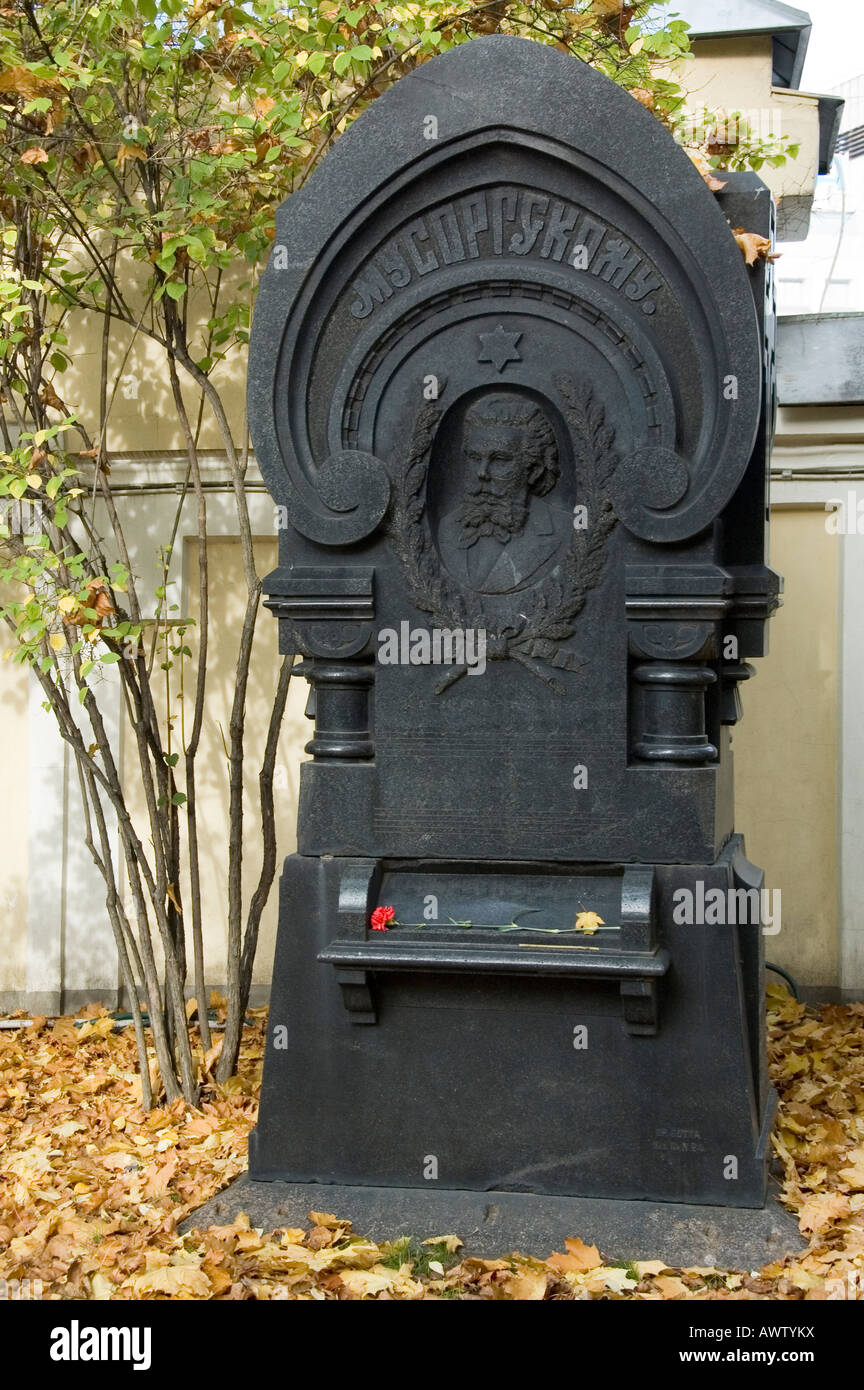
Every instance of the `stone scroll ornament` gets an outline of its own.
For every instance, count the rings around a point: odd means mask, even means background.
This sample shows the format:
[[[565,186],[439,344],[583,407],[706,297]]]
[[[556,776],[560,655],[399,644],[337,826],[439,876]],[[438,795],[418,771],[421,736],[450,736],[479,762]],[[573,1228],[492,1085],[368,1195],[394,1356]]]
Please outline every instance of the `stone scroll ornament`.
[[[590,384],[561,375],[554,381],[564,402],[563,413],[575,445],[588,526],[573,527],[570,545],[561,563],[520,600],[518,620],[498,626],[482,596],[457,583],[444,569],[429,528],[425,494],[430,457],[444,409],[437,403],[425,403],[416,416],[404,466],[391,469],[392,495],[385,527],[402,565],[412,601],[421,612],[428,613],[438,627],[482,628],[486,633],[486,659],[516,661],[558,693],[564,690],[549,668],[578,671],[581,665],[577,655],[563,645],[573,636],[588,594],[602,579],[606,556],[606,542],[618,519],[607,490],[619,460],[614,450],[614,429],[606,424],[604,407],[596,400]],[[468,667],[461,664],[448,673],[435,689],[439,695],[467,673]]]

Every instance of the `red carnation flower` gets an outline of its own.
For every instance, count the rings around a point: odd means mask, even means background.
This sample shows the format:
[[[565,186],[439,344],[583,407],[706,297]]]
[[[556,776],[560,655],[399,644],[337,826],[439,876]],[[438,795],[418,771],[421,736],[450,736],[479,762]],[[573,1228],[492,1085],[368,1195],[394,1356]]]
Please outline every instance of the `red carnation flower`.
[[[388,930],[388,923],[392,921],[395,917],[395,909],[391,906],[379,906],[373,912],[370,919],[372,931],[384,931]]]

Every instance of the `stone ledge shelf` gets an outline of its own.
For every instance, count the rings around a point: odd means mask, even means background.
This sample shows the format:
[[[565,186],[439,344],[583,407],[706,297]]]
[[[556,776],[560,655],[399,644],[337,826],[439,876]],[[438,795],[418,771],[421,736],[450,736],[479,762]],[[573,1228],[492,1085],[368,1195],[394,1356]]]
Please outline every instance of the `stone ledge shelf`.
[[[486,946],[465,947],[450,945],[431,946],[422,943],[336,941],[317,954],[317,960],[335,966],[346,1009],[354,1023],[377,1023],[377,1016],[368,972],[382,971],[425,972],[460,972],[528,976],[567,976],[574,978],[620,981],[623,1018],[629,1034],[653,1036],[658,1030],[657,983],[670,970],[670,953],[663,947],[649,953],[585,947],[545,947],[521,942],[510,948]]]

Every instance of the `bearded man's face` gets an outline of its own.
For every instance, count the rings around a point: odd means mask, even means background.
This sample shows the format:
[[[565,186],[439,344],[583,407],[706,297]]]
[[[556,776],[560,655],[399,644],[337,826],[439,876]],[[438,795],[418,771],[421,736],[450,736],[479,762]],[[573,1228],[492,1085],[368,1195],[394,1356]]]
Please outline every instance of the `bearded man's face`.
[[[528,513],[529,496],[528,467],[523,454],[523,432],[518,426],[473,424],[469,420],[465,432],[463,452],[467,467],[467,478],[460,514],[463,531],[463,545],[468,546],[481,536],[493,536],[503,543],[523,530]]]

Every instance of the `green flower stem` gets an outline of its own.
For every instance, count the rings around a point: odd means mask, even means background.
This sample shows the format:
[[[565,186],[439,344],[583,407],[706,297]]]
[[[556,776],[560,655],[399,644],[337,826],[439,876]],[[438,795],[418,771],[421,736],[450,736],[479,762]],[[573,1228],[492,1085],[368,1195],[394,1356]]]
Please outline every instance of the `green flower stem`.
[[[493,930],[501,932],[522,931],[543,934],[585,934],[582,929],[574,927],[570,928],[543,928],[526,926],[519,923],[515,919],[508,924],[481,924],[478,930]],[[418,929],[424,929],[437,926],[440,924],[427,922],[403,923],[394,919],[388,924],[390,928],[396,927]],[[447,924],[464,929],[471,929],[474,925],[472,921],[458,921],[452,917],[447,919]],[[537,911],[537,909],[529,909],[526,911]]]

